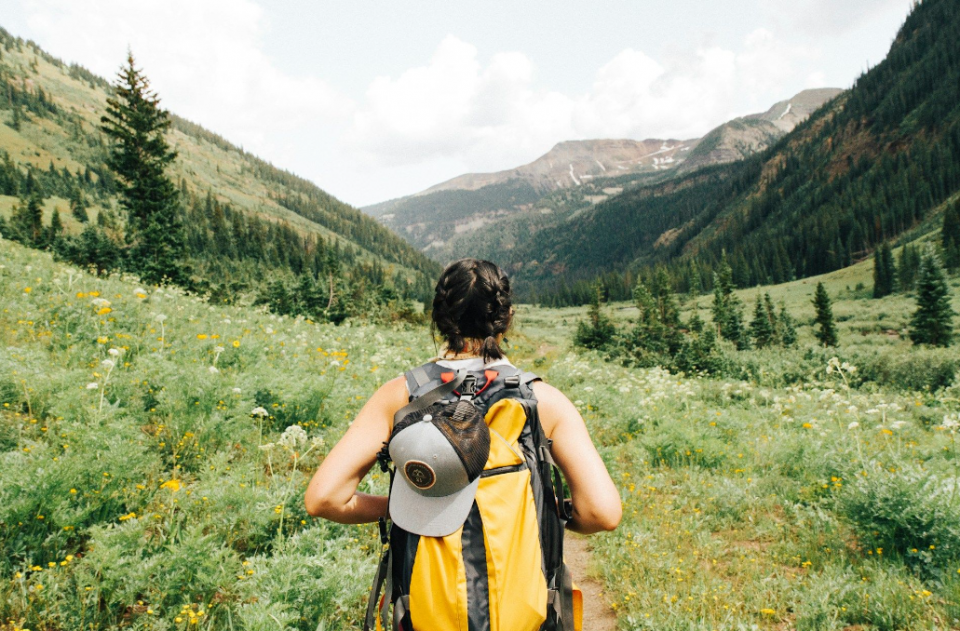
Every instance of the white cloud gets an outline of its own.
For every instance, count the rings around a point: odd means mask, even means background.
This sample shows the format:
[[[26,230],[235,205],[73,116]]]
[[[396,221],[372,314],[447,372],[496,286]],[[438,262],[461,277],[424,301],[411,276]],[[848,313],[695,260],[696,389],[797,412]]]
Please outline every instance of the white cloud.
[[[798,28],[818,39],[822,39],[824,35],[841,35],[875,19],[880,15],[889,11],[897,12],[899,20],[906,14],[914,0],[791,0],[787,2],[780,0],[761,0],[761,7],[766,15],[781,22],[785,27]]]
[[[288,145],[283,136],[304,127],[315,126],[317,121],[343,120],[352,108],[348,99],[316,77],[293,77],[275,66],[262,50],[264,14],[260,6],[249,0],[31,0],[25,5],[28,26],[47,50],[68,60],[79,60],[98,74],[111,78],[124,60],[129,45],[166,107],[274,160]]]
[[[625,49],[597,70],[594,82],[585,94],[564,94],[537,87],[533,63],[522,53],[505,53],[493,56],[487,64],[480,63],[477,48],[452,36],[445,37],[428,64],[410,69],[396,77],[378,77],[369,87],[365,101],[358,109],[343,142],[359,162],[385,167],[447,159],[470,170],[496,170],[523,163],[562,140],[593,138],[692,138],[733,117],[765,109],[806,86],[797,79],[793,68],[814,54],[803,47],[786,45],[766,30],[760,28],[747,36],[739,50],[705,47],[663,63],[638,50]]]

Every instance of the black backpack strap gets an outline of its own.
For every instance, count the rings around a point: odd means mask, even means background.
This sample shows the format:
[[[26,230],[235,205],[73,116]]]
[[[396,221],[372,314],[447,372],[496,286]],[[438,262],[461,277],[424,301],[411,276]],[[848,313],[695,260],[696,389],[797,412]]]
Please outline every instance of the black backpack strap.
[[[392,566],[392,553],[390,548],[386,547],[381,557],[378,567],[371,589],[364,621],[363,631],[371,631],[375,628],[376,624],[377,609],[380,601],[380,594],[383,592],[385,597],[390,598],[390,593],[391,585],[389,585]],[[388,601],[383,603],[383,610],[387,609],[389,605]],[[388,583],[387,590],[383,590],[384,583]]]

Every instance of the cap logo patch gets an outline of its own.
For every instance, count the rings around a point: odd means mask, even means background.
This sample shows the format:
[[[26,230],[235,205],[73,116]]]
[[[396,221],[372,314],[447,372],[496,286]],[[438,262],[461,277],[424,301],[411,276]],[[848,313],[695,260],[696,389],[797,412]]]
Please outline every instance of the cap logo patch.
[[[422,490],[426,490],[432,487],[436,481],[436,475],[432,467],[422,461],[410,460],[404,466],[404,472],[405,476],[413,485]]]

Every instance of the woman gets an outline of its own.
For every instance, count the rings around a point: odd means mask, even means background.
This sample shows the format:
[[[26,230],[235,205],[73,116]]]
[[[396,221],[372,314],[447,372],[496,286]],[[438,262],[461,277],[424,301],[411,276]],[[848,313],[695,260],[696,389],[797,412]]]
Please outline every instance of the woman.
[[[439,278],[433,303],[433,325],[445,342],[435,363],[455,371],[493,371],[498,366],[513,369],[500,347],[513,315],[508,277],[494,263],[472,259],[463,259],[449,265]],[[309,484],[305,498],[306,509],[310,514],[342,523],[367,523],[388,516],[388,498],[357,492],[357,486],[377,459],[378,453],[391,438],[395,413],[408,404],[410,395],[405,377],[399,377],[384,384],[363,407],[346,433],[325,459]],[[537,380],[531,384],[544,434],[552,441],[552,456],[567,481],[572,499],[572,518],[565,524],[568,529],[585,534],[614,529],[620,521],[622,509],[619,494],[591,440],[581,415],[565,395],[546,383]]]

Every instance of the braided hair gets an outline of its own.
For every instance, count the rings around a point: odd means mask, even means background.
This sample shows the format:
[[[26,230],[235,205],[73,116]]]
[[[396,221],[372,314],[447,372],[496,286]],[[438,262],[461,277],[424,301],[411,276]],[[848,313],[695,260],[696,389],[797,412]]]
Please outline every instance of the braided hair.
[[[511,306],[510,285],[507,275],[495,264],[489,261],[466,258],[452,263],[445,268],[438,281],[432,306],[433,329],[443,337],[449,350],[457,354],[465,350],[467,338],[482,340],[480,352],[485,362],[505,357],[496,338],[506,332],[510,325],[513,311]]]

